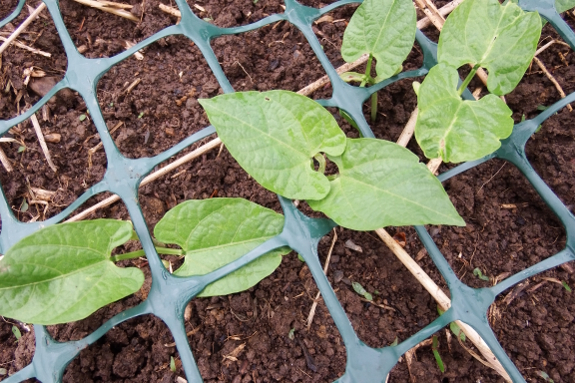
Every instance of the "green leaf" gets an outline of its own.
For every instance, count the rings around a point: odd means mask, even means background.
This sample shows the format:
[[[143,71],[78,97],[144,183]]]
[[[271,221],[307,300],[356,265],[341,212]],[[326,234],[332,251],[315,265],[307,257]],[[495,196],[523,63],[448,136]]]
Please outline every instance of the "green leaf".
[[[415,129],[415,135],[418,142],[425,154],[430,159],[440,157],[446,162],[460,162],[478,159],[497,150],[501,144],[500,140],[509,136],[513,128],[512,112],[502,100],[496,96],[490,94],[477,101],[463,101],[457,92],[457,86],[459,78],[457,70],[445,64],[439,64],[432,68],[420,87],[418,99],[419,112]]]
[[[18,327],[14,325],[12,327],[12,331],[17,340],[19,340],[21,337],[22,336],[20,331]]]
[[[386,226],[396,226],[434,224],[465,225],[450,201],[440,182],[412,152],[392,142],[366,138],[360,139],[347,139],[346,149],[341,157],[328,157],[339,167],[339,173],[331,182],[331,191],[325,199],[317,201],[307,201],[311,208],[323,212],[340,225],[355,230],[372,230]]]
[[[185,263],[173,273],[180,276],[203,275],[215,270],[237,259],[282,231],[284,220],[282,215],[246,200],[230,198],[215,198],[206,200],[189,200],[178,205],[166,213],[154,229],[155,236],[160,242],[177,244],[185,251]],[[289,253],[290,249],[282,248],[269,253],[257,259],[240,269],[210,284],[198,295],[203,297],[230,294],[248,289],[273,272],[279,265],[283,254]]]
[[[219,136],[238,163],[257,181],[264,187],[285,197],[293,199],[321,199],[329,192],[329,182],[325,176],[312,169],[312,157],[321,152],[336,156],[341,154],[345,147],[345,136],[330,113],[312,99],[287,91],[272,91],[264,93],[246,92],[221,95],[211,99],[198,100],[206,111]]]
[[[466,341],[466,336],[465,334],[457,324],[456,322],[451,322],[450,325],[450,329],[453,334],[457,336],[464,342]]]
[[[473,275],[478,277],[480,279],[485,281],[489,281],[489,277],[483,274],[481,270],[482,269],[476,268],[473,271]]]
[[[575,0],[556,0],[555,3],[555,7],[558,13],[562,13],[575,7]]]
[[[358,282],[352,282],[352,286],[356,293],[357,293],[360,295],[364,296],[367,292],[363,286]]]
[[[61,224],[48,227],[25,238],[9,249],[0,263],[0,315],[17,319],[24,322],[47,325],[75,321],[85,318],[99,308],[135,292],[140,288],[144,280],[144,274],[137,268],[117,268],[110,258],[111,250],[123,244],[131,238],[132,226],[130,222],[103,219]]]
[[[22,212],[27,212],[29,208],[29,206],[26,200],[26,198],[24,198],[20,208],[21,213]]]
[[[175,360],[173,356],[170,356],[170,362],[169,367],[170,365],[170,369],[172,372],[176,372],[176,365]]]
[[[447,63],[457,68],[469,63],[473,65],[478,64],[489,71],[487,86],[490,92],[500,96],[509,93],[516,87],[529,65],[536,50],[541,31],[541,19],[537,12],[523,12],[519,6],[511,2],[503,6],[496,0],[466,0],[455,9],[446,20],[439,39],[438,52],[438,59],[440,63]]]
[[[79,121],[83,122],[81,121],[83,121],[88,117],[84,114],[81,114],[79,117]]]
[[[401,69],[401,65],[411,50],[415,39],[416,25],[416,11],[412,2],[404,0],[365,0],[357,9],[353,15],[344,33],[341,51],[343,59],[347,62],[352,62],[358,59],[363,54],[371,54],[376,60],[376,72],[379,81],[389,78]]]
[[[349,83],[350,82],[359,82],[361,83],[366,77],[366,75],[361,73],[353,72],[345,72],[340,75],[340,78],[344,81]]]

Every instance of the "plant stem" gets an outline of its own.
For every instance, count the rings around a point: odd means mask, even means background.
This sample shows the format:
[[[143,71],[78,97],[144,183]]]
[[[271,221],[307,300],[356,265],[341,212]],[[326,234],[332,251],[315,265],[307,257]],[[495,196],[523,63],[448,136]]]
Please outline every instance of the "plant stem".
[[[119,254],[111,257],[112,262],[117,262],[123,260],[138,258],[138,257],[145,256],[145,253],[143,249],[123,254]],[[183,256],[183,250],[179,249],[175,249],[162,247],[154,247],[159,254]]]
[[[325,174],[326,162],[325,158],[322,153],[319,153],[315,155],[314,158],[319,164],[318,172],[322,174]]]
[[[458,90],[458,94],[461,96],[463,92],[467,87],[472,79],[475,75],[480,66],[479,64],[476,64],[472,69],[461,85]]]
[[[378,99],[377,92],[376,92],[371,95],[371,121],[373,124],[376,120],[377,114],[377,107]]]
[[[370,53],[367,63],[366,70],[365,75],[366,75],[363,81],[361,82],[360,87],[365,87],[366,83],[368,83],[371,78],[371,72],[373,56]]]

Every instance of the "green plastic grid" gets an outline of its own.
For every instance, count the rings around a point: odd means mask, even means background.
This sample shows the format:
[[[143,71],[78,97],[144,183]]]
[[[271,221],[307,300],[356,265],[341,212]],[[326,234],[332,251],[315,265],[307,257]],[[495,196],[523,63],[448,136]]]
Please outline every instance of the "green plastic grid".
[[[494,158],[504,159],[517,167],[563,224],[567,234],[566,248],[558,253],[506,279],[493,287],[477,289],[468,287],[458,279],[424,227],[416,227],[417,233],[448,285],[452,299],[451,308],[423,329],[396,346],[373,348],[364,344],[355,333],[347,316],[322,270],[317,251],[319,240],[336,225],[330,220],[309,218],[296,209],[291,201],[278,196],[286,219],[282,233],[233,262],[207,275],[182,278],[171,275],[163,266],[155,249],[138,201],[138,184],[154,167],[205,137],[215,133],[214,128],[210,126],[192,135],[168,150],[152,158],[129,159],[121,155],[109,134],[96,97],[96,87],[100,78],[116,64],[161,38],[172,35],[182,35],[193,41],[201,51],[225,93],[234,91],[218,62],[210,44],[211,39],[224,35],[244,33],[281,20],[289,21],[303,33],[330,79],[333,91],[332,98],[318,101],[324,106],[341,108],[354,118],[365,138],[374,136],[363,116],[362,105],[373,93],[400,79],[425,75],[436,62],[436,45],[417,30],[416,39],[424,54],[424,64],[420,69],[403,73],[369,88],[353,87],[342,81],[324,53],[311,27],[314,20],[343,5],[362,1],[342,0],[320,9],[304,6],[293,0],[285,0],[285,13],[272,15],[249,25],[232,28],[219,28],[196,17],[184,0],[175,0],[182,14],[181,23],[168,27],[112,58],[87,59],[78,53],[68,33],[59,10],[58,0],[44,0],[53,19],[68,58],[68,66],[65,77],[47,94],[24,114],[9,120],[0,120],[0,136],[19,123],[25,121],[61,89],[68,88],[78,92],[84,100],[104,145],[108,166],[103,179],[90,188],[64,211],[44,222],[22,223],[15,218],[2,190],[0,201],[1,230],[0,237],[0,253],[4,253],[22,238],[42,228],[59,222],[94,195],[107,191],[117,194],[126,206],[148,259],[152,275],[152,286],[147,299],[139,305],[116,315],[91,334],[78,341],[58,342],[51,338],[44,326],[35,325],[36,351],[31,364],[4,381],[8,383],[19,382],[34,377],[45,383],[60,382],[66,367],[82,350],[95,342],[113,327],[128,319],[142,315],[153,314],[163,320],[172,333],[189,383],[201,382],[202,378],[189,346],[183,323],[183,313],[188,301],[194,297],[208,284],[236,270],[269,251],[288,245],[305,259],[327,307],[343,339],[347,352],[346,372],[337,382],[379,383],[385,381],[386,376],[404,353],[454,320],[461,320],[475,329],[489,346],[514,382],[526,382],[498,342],[490,327],[486,316],[487,310],[499,294],[534,275],[575,259],[575,218],[534,170],[525,156],[525,144],[540,124],[569,103],[575,102],[575,92],[551,106],[535,118],[516,125],[511,136],[503,141],[500,149],[480,160],[466,163],[438,176],[443,181]],[[538,11],[574,50],[575,35],[555,9],[553,0],[520,0],[519,4],[524,10]],[[1,28],[21,12],[25,0],[20,0],[16,10],[0,23]],[[470,98],[468,90],[463,97]]]

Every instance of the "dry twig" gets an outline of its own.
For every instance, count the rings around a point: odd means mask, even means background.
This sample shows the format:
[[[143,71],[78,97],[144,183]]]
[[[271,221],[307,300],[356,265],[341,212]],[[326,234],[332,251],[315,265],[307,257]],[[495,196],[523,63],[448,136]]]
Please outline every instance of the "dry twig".
[[[46,159],[48,164],[53,171],[57,173],[57,168],[53,162],[51,158],[50,154],[39,123],[37,118],[34,113],[30,118],[38,139],[41,147]]]
[[[41,50],[34,48],[28,46],[16,40],[13,40],[12,44],[15,46],[33,53],[35,54],[42,55],[42,56],[50,58],[51,57],[51,53],[45,52]],[[4,42],[8,41],[8,39],[0,36],[0,41],[4,41]]]
[[[8,173],[9,173],[13,171],[13,168],[10,161],[6,155],[2,148],[0,148],[0,161]]]
[[[561,98],[565,98],[567,96],[566,95],[561,86],[557,81],[547,69],[543,63],[536,57],[534,57],[533,60],[536,63],[546,76],[554,85],[558,91],[561,96]],[[570,113],[573,109],[569,103],[567,107]]]
[[[23,32],[32,21],[36,19],[36,18],[46,7],[45,3],[41,2],[41,3],[36,9],[4,42],[0,47],[0,54],[2,54],[13,41]]]
[[[307,320],[307,330],[309,330],[313,321],[321,293],[318,291],[311,307]],[[333,229],[333,237],[331,245],[328,252],[323,271],[327,276],[327,272],[331,258],[332,253],[336,242],[338,238],[337,234],[335,229]]]
[[[114,3],[107,1],[83,0],[73,0],[84,5],[99,9],[99,10],[113,14],[130,20],[136,22],[140,22],[139,18],[130,12],[129,12],[124,9],[120,9],[117,5],[120,3]],[[109,4],[114,4],[117,6],[112,6]]]

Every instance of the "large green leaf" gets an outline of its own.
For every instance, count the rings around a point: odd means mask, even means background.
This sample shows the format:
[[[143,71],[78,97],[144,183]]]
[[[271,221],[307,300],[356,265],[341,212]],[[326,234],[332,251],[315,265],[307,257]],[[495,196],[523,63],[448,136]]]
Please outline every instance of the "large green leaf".
[[[387,226],[396,226],[430,224],[465,225],[464,221],[460,218],[439,181],[418,159],[412,152],[394,143],[381,140],[363,138],[365,139],[347,139],[346,149],[341,157],[329,157],[339,167],[339,174],[331,181],[332,187],[327,197],[319,201],[307,201],[312,209],[323,212],[340,225],[355,230],[372,230]]]
[[[206,111],[219,136],[238,163],[257,181],[266,188],[288,198],[297,199],[321,199],[329,192],[329,183],[326,177],[312,168],[312,158],[321,152],[336,156],[343,152],[345,145],[345,136],[330,113],[313,100],[298,94],[286,91],[246,92],[221,95],[211,99],[198,100]]]
[[[458,73],[456,69],[445,64],[439,64],[432,68],[419,89],[418,102],[419,112],[415,129],[415,136],[428,159],[440,157],[446,162],[458,162],[474,160],[491,153],[499,148],[501,144],[500,140],[509,136],[513,128],[512,112],[502,100],[496,96],[490,94],[477,101],[463,101],[457,92],[458,78]]]
[[[140,288],[144,280],[144,274],[137,268],[117,268],[110,258],[111,250],[131,239],[132,227],[130,222],[111,220],[94,220],[50,226],[23,239],[11,248],[0,262],[0,314],[26,322],[46,325],[69,322],[83,319],[99,308],[135,292]]]
[[[416,13],[415,8],[411,0],[365,0],[354,13],[344,33],[341,54],[345,61],[352,62],[356,60],[362,55],[366,53],[370,54],[377,60],[376,65],[377,81],[381,81],[394,75],[401,69],[401,65],[411,50],[415,39],[416,25]]]
[[[156,226],[154,230],[155,237],[161,242],[177,244],[185,251],[185,263],[173,273],[180,276],[203,275],[215,270],[235,260],[281,232],[284,220],[282,215],[246,200],[229,198],[218,198],[205,200],[189,200],[178,205],[169,211]],[[248,289],[270,274],[280,265],[282,255],[291,251],[285,247],[262,256],[245,266],[207,286],[199,295],[204,297],[230,294]]]
[[[457,68],[467,63],[478,64],[489,71],[487,86],[490,92],[500,96],[510,92],[516,87],[530,63],[536,50],[541,31],[541,18],[536,12],[527,13],[522,11],[520,7],[509,1],[504,7],[496,0],[466,0],[455,9],[446,20],[439,39],[438,54],[439,63],[446,63]]]

